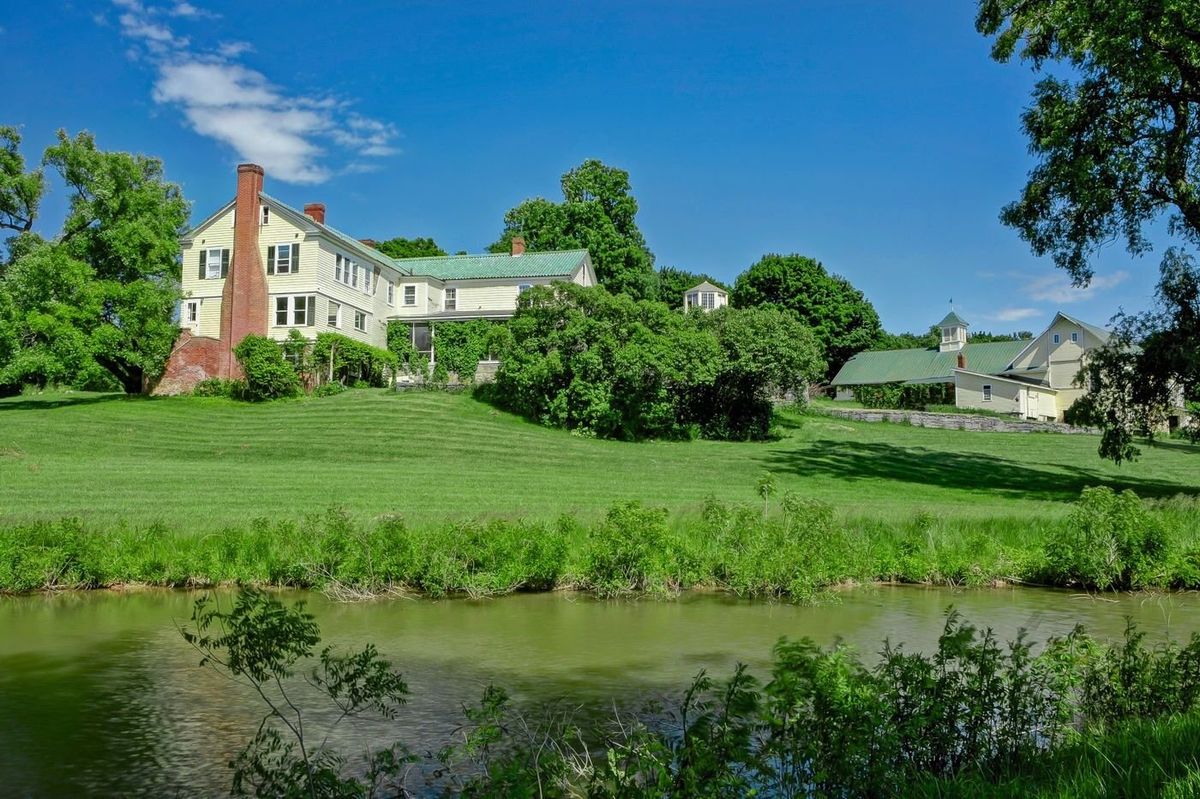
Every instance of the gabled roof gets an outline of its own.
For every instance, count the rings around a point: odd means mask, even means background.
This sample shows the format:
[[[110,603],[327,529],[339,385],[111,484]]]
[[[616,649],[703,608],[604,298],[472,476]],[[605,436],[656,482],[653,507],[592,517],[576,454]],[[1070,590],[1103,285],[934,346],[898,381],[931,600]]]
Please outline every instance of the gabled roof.
[[[941,352],[938,348],[925,348],[864,352],[859,353],[846,362],[832,381],[832,385],[866,385],[896,382],[951,382],[959,354],[965,356],[967,368],[973,371],[992,374],[1003,372],[1026,346],[1027,341],[1003,341],[1005,342],[966,343],[961,350]]]
[[[954,326],[969,327],[969,323],[964,320],[953,311],[951,311],[936,325],[939,327],[950,327]]]
[[[395,259],[395,264],[414,275],[427,275],[443,280],[569,277],[588,259],[587,250],[567,250],[569,251],[528,252],[515,256],[505,253],[499,253]]]
[[[712,291],[727,295],[728,293],[726,290],[708,281],[705,281],[687,290],[685,293],[691,293],[697,291]]]
[[[576,250],[541,252],[526,252],[518,256],[500,253],[395,259],[349,235],[316,220],[261,191],[260,198],[291,223],[307,233],[322,235],[360,257],[392,265],[403,274],[429,276],[444,280],[569,277],[588,260],[587,250]],[[182,237],[189,240],[208,224],[228,212],[236,202],[232,200]]]
[[[407,271],[393,259],[376,249],[328,225],[317,222],[307,215],[260,191],[260,198],[288,218],[291,223],[304,230],[321,234],[334,241],[342,247],[360,256],[376,261],[393,264],[402,272]]]
[[[1047,327],[1041,334],[1026,342],[1026,346],[1013,358],[1013,363],[1021,359],[1028,351],[1047,335],[1060,318],[1078,326],[1090,333],[1104,343],[1108,342],[1112,335],[1111,331],[1083,322],[1058,310]],[[1022,370],[1011,370],[1012,374]]]

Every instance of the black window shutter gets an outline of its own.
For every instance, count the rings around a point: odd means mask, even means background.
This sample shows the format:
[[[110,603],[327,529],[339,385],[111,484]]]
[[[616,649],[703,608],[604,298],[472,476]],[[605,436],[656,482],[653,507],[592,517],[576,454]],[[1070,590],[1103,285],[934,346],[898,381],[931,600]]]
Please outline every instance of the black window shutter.
[[[273,245],[268,247],[267,272],[268,275],[273,275],[275,272],[275,257],[276,249]]]
[[[230,249],[223,249],[221,252],[222,256],[221,269],[221,277],[226,278],[228,274],[230,255]]]
[[[293,274],[298,272],[299,262],[299,247],[298,243],[292,243],[290,246],[290,270]]]
[[[316,299],[314,295],[307,296],[307,318],[306,322],[307,326],[315,326],[316,308]]]
[[[207,250],[202,249],[199,253],[199,279],[206,279],[206,266]]]

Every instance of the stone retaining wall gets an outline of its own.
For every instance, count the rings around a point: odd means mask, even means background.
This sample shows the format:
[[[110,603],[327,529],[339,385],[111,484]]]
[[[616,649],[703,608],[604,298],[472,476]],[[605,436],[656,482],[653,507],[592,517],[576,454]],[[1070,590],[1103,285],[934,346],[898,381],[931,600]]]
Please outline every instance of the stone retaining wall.
[[[908,423],[914,426],[943,429],[954,429],[978,431],[1024,433],[1037,432],[1048,432],[1068,434],[1098,434],[1096,429],[1079,427],[1057,422],[1039,422],[975,414],[956,414],[903,410],[822,408],[822,412],[834,417],[866,422]]]

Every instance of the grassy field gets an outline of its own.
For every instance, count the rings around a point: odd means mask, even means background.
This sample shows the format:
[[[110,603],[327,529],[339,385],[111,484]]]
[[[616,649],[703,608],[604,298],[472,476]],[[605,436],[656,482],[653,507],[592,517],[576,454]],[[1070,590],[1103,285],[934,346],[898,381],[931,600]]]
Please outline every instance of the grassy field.
[[[77,515],[91,524],[161,522],[170,529],[203,532],[261,517],[294,519],[338,505],[362,519],[397,513],[414,523],[460,518],[549,518],[568,512],[584,520],[599,517],[614,501],[635,499],[685,514],[695,511],[709,494],[725,501],[756,501],[753,485],[763,470],[775,473],[779,488],[832,503],[839,515],[897,521],[925,512],[942,518],[1046,520],[1059,517],[1084,486],[1105,484],[1150,497],[1200,493],[1200,448],[1170,442],[1145,448],[1142,460],[1120,468],[1097,458],[1095,437],[1046,434],[1003,434],[934,430],[897,425],[855,423],[818,416],[784,416],[781,439],[769,443],[597,441],[530,424],[459,393],[356,391],[329,398],[257,405],[205,398],[152,399],[80,394],[15,397],[0,402],[0,525]]]

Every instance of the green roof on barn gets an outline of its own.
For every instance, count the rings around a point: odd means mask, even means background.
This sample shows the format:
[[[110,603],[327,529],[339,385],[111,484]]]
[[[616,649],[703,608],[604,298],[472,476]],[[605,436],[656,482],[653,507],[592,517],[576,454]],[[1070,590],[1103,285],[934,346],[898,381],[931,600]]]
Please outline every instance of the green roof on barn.
[[[868,385],[898,382],[951,382],[959,354],[966,358],[966,368],[974,372],[996,374],[1005,371],[1030,342],[1026,340],[980,343],[967,343],[962,349],[942,352],[937,348],[926,348],[861,352],[854,356],[844,364],[831,383],[836,386]]]
[[[518,256],[502,253],[392,259],[397,266],[416,275],[427,275],[443,280],[492,279],[569,277],[587,257],[587,250],[576,250],[541,252],[526,252]]]

